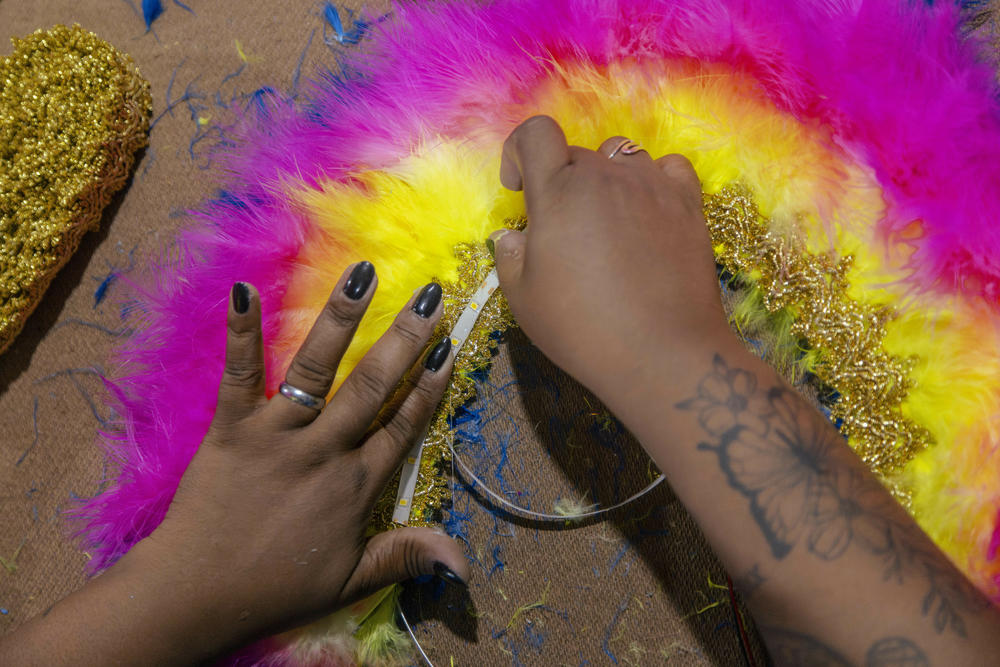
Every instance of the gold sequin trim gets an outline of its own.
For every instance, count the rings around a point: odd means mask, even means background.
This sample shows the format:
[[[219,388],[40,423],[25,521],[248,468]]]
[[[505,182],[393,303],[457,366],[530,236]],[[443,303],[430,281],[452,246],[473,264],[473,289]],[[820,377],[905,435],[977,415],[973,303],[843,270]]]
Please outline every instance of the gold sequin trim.
[[[792,331],[820,354],[814,371],[820,382],[840,394],[830,414],[859,456],[870,466],[905,504],[909,495],[897,480],[903,466],[932,441],[928,431],[902,415],[900,408],[911,386],[910,373],[915,360],[898,358],[884,351],[885,326],[894,316],[891,308],[859,302],[848,295],[847,275],[853,262],[850,256],[838,259],[831,255],[810,253],[799,240],[775,235],[760,215],[750,193],[738,184],[704,196],[704,210],[717,261],[732,273],[749,279],[760,289],[766,310],[772,314],[787,308],[794,316]]]
[[[124,186],[133,165],[135,152],[146,145],[152,106],[149,84],[142,78],[132,60],[93,34],[78,27],[59,26],[13,41],[14,53],[0,61],[0,352],[10,345],[55,275],[76,249],[84,233],[97,228],[102,212],[116,192]]]
[[[415,493],[412,501],[410,525],[432,525],[439,510],[450,501],[447,466],[451,457],[449,443],[454,436],[448,422],[455,412],[475,396],[476,384],[473,374],[487,366],[497,345],[495,333],[502,332],[515,324],[502,292],[498,289],[484,305],[475,325],[456,358],[449,385],[434,416],[424,445]],[[459,267],[457,281],[441,281],[444,293],[444,312],[435,332],[439,338],[448,335],[471,298],[493,267],[493,260],[483,243],[458,245],[454,251]],[[398,480],[398,474],[377,504],[374,513],[373,528],[378,531],[390,528]],[[525,219],[507,220],[508,227],[519,229],[524,227]]]

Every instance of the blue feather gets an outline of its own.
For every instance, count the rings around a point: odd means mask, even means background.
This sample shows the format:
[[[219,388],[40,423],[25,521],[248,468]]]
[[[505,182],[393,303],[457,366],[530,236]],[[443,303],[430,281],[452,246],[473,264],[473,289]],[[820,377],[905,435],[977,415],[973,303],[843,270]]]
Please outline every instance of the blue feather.
[[[337,38],[337,41],[343,42],[345,33],[337,8],[329,2],[326,2],[323,11],[325,20],[329,24],[336,34]]]
[[[117,277],[117,273],[115,271],[111,271],[99,284],[99,285],[95,291],[94,298],[94,306],[95,310],[99,304],[104,300],[111,285]]]
[[[327,1],[324,6],[323,11],[323,17],[330,28],[334,33],[334,38],[338,43],[351,45],[357,44],[364,35],[369,26],[366,22],[353,19],[353,13],[348,10],[348,18],[351,22],[351,26],[350,30],[346,29],[337,9],[331,2]],[[326,29],[324,29],[324,36],[325,38]]]
[[[164,10],[160,0],[142,0],[142,11],[144,20],[147,28],[147,33],[151,28],[151,24],[162,14]]]

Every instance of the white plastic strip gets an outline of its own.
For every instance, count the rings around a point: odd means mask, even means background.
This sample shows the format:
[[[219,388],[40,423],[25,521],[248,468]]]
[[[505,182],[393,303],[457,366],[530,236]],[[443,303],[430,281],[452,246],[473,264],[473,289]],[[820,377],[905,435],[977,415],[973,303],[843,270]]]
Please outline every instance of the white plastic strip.
[[[555,514],[536,512],[512,503],[489,488],[462,459],[454,447],[454,441],[450,440],[449,445],[454,463],[466,479],[474,484],[474,489],[479,489],[496,504],[513,514],[535,520],[561,522],[585,519],[603,515],[625,506],[650,492],[664,480],[664,475],[660,475],[639,491],[616,504],[575,514]],[[419,470],[422,449],[427,435],[426,430],[408,454],[403,466],[393,514],[393,522],[404,525],[408,523]],[[454,353],[458,354],[472,330],[485,304],[500,285],[494,269],[486,278],[464,309],[450,334]]]
[[[472,296],[460,315],[450,334],[453,354],[457,356],[474,327],[483,307],[499,286],[498,276],[494,268],[486,277],[478,289]],[[408,453],[402,467],[400,480],[392,519],[394,523],[406,525],[409,521],[419,470],[422,451],[427,434],[426,429],[413,448]]]

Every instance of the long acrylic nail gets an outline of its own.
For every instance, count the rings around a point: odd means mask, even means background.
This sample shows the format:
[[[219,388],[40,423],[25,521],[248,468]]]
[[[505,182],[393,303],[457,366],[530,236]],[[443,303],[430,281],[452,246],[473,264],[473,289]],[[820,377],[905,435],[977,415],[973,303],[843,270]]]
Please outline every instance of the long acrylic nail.
[[[362,261],[355,266],[348,278],[344,286],[343,291],[348,298],[352,300],[358,300],[362,298],[368,290],[373,280],[375,273],[374,267],[369,261]]]
[[[450,337],[446,337],[439,341],[435,346],[427,355],[425,359],[424,365],[426,369],[432,372],[437,372],[445,363],[451,350],[452,345]]]
[[[458,575],[442,562],[435,562],[434,567],[435,575],[442,580],[454,585],[466,587],[467,583],[462,579]]]
[[[411,309],[419,316],[423,318],[429,318],[436,310],[441,300],[443,293],[441,286],[433,282],[425,286],[418,295]]]
[[[243,282],[237,282],[233,284],[232,293],[232,299],[234,310],[239,314],[243,314],[248,311],[250,303],[250,293],[249,286]]]

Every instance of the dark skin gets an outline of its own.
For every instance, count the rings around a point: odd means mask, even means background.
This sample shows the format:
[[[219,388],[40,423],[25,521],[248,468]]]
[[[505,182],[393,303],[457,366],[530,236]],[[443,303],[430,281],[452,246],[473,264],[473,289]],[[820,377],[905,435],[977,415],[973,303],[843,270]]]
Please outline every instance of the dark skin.
[[[529,221],[526,232],[499,232],[493,236],[501,285],[520,326],[552,360],[600,397],[637,437],[670,482],[744,592],[776,664],[863,665],[943,665],[986,665],[1000,650],[1000,617],[875,480],[829,423],[733,337],[722,310],[696,173],[682,156],[608,155],[621,138],[611,138],[595,151],[569,145],[553,119],[537,116],[520,125],[505,142],[500,179],[507,188],[524,191]],[[320,414],[263,392],[259,301],[252,290],[245,314],[230,308],[227,365],[215,419],[162,525],[111,569],[0,644],[2,664],[190,664],[331,611],[387,584],[446,567],[462,580],[470,573],[459,546],[431,530],[403,529],[365,541],[364,525],[372,503],[432,412],[448,380],[450,364],[433,373],[416,363],[440,310],[423,319],[404,307],[398,320]],[[302,349],[287,381],[322,395],[376,285],[355,302],[343,294],[346,273]],[[385,410],[390,391],[410,368],[408,390]]]
[[[280,397],[269,401],[265,398],[259,298],[253,288],[246,290],[246,312],[238,312],[237,286],[230,302],[226,359],[215,419],[185,474],[162,524],[111,568],[0,644],[0,664],[197,664],[230,651],[254,639],[294,627],[356,601],[392,583],[447,568],[453,581],[466,581],[470,571],[460,546],[445,534],[426,528],[399,529],[366,540],[365,527],[374,502],[440,399],[450,375],[451,357],[434,373],[418,362],[442,310],[439,303],[426,318],[412,311],[414,297],[320,413]],[[354,267],[347,269],[290,367],[287,381],[312,394],[325,395],[335,377],[336,367],[378,285],[375,278],[360,299],[350,299],[343,289]],[[390,401],[390,394],[405,375],[402,392]]]

